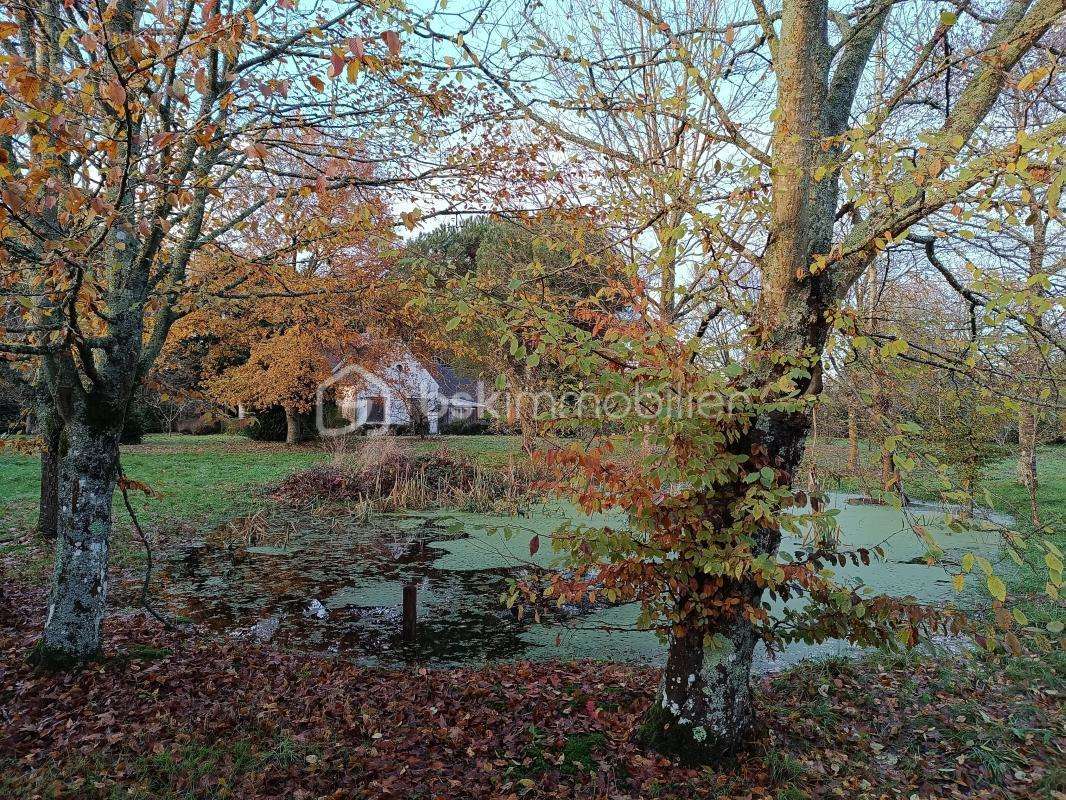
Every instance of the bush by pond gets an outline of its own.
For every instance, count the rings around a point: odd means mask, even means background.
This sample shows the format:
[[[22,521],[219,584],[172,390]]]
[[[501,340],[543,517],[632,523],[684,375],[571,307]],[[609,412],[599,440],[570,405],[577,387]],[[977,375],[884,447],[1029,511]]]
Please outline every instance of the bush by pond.
[[[417,454],[408,442],[389,436],[367,438],[352,452],[344,439],[332,440],[328,461],[290,475],[270,492],[273,498],[292,505],[304,506],[322,503],[355,503],[367,510],[389,511],[446,507],[474,510],[513,512],[534,496],[537,478],[530,464],[513,459],[503,466],[485,466],[468,452],[445,447]]]

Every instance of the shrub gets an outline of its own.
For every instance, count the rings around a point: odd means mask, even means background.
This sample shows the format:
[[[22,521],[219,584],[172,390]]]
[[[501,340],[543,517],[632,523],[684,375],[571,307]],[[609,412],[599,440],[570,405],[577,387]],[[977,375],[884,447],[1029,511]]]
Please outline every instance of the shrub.
[[[192,418],[178,421],[175,427],[176,432],[184,434],[197,435],[207,435],[220,433],[227,418],[213,411],[209,411]]]
[[[449,420],[439,426],[439,433],[447,435],[478,435],[486,433],[489,428],[489,422],[482,419],[460,419],[459,418]]]
[[[239,430],[240,433],[256,441],[273,442],[282,442],[286,441],[287,427],[284,409],[279,406],[274,406],[256,413],[253,421]],[[313,413],[298,414],[300,434],[300,442],[313,437],[316,427]]]

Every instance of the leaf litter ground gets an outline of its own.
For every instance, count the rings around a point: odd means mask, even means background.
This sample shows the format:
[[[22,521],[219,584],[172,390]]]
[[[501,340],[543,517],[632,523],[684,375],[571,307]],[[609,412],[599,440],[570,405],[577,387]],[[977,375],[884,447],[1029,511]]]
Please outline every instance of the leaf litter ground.
[[[1062,688],[1053,671],[1036,661],[929,663],[899,657],[808,664],[759,683],[759,702],[764,731],[735,762],[704,770],[685,769],[642,749],[632,739],[659,679],[656,669],[600,662],[519,662],[450,670],[390,670],[361,667],[348,660],[283,652],[247,642],[167,632],[141,613],[114,613],[106,624],[106,657],[73,674],[34,673],[23,658],[37,635],[44,598],[40,590],[6,586],[0,620],[0,797],[51,798],[775,798],[1064,798]]]

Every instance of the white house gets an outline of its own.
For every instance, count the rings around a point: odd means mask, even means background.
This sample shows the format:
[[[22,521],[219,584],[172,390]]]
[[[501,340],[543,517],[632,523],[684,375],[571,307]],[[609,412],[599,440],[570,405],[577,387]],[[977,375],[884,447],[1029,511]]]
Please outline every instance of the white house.
[[[484,381],[462,378],[453,368],[439,360],[419,359],[407,351],[399,351],[383,360],[372,369],[339,361],[334,369],[334,376],[326,385],[336,386],[335,399],[339,413],[356,428],[385,430],[415,426],[420,418],[424,423],[423,430],[430,434],[437,434],[443,425],[487,419],[491,415],[486,405]]]
[[[343,416],[355,423],[385,430],[394,427],[411,426],[420,417],[424,419],[429,434],[437,434],[440,409],[440,385],[426,367],[409,353],[383,361],[373,372],[363,369],[358,370],[363,384],[343,387],[337,399],[338,409]]]

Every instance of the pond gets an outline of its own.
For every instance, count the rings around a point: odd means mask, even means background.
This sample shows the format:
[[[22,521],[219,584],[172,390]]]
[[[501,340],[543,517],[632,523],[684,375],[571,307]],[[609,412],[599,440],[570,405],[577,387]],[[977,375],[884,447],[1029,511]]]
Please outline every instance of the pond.
[[[524,516],[500,517],[443,511],[372,517],[368,523],[313,515],[275,518],[269,524],[290,532],[265,544],[239,547],[200,543],[188,546],[170,559],[163,571],[164,593],[172,605],[199,623],[221,633],[252,638],[295,649],[346,654],[370,664],[443,666],[503,659],[582,658],[658,663],[665,653],[654,632],[633,630],[637,609],[631,605],[564,611],[548,620],[519,619],[500,602],[509,578],[527,569],[531,561],[549,567],[553,556],[546,541],[562,521],[580,519],[575,511],[563,506],[543,506]],[[886,547],[886,558],[866,568],[841,568],[838,573],[850,577],[860,574],[870,589],[898,596],[912,595],[929,603],[961,602],[943,568],[927,566],[921,559],[925,551],[899,510],[890,507],[854,504],[846,494],[832,497],[844,543],[850,547]],[[942,508],[930,505],[909,507],[954,562],[966,550],[994,559],[998,548],[991,533],[948,531]],[[846,651],[845,643],[831,642],[815,646],[793,645],[775,659],[759,658],[760,670],[779,670],[803,658]],[[528,542],[537,534],[545,541],[531,560]]]

